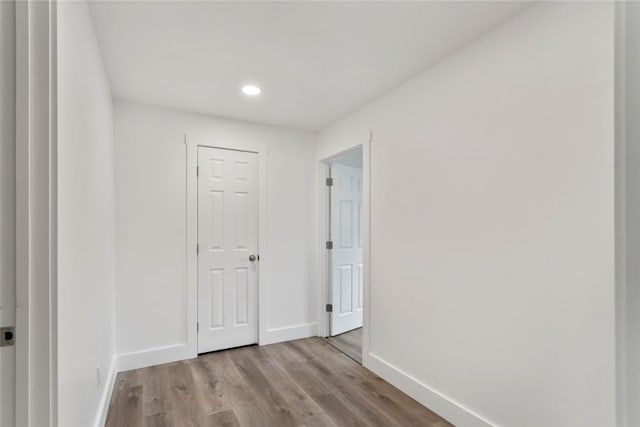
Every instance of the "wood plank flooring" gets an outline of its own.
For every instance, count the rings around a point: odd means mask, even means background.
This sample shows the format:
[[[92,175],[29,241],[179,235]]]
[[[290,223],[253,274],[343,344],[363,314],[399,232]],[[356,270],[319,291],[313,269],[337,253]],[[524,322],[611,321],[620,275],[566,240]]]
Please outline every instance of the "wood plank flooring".
[[[325,338],[328,343],[354,360],[362,365],[362,327],[342,334]]]
[[[410,426],[443,427],[452,425],[332,347],[319,337],[263,346],[252,346],[207,354],[194,359],[120,373],[117,378],[106,422],[106,427],[167,427],[210,426],[248,427],[325,426]]]

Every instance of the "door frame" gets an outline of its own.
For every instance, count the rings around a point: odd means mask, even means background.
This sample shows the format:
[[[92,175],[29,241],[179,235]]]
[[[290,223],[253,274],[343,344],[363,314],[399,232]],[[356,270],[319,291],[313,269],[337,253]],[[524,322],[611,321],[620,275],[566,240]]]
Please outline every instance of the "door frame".
[[[320,303],[320,336],[325,337],[330,336],[330,317],[325,308],[327,303],[332,303],[329,299],[330,295],[329,278],[329,254],[324,245],[329,232],[328,214],[329,204],[329,194],[326,184],[326,180],[329,176],[329,162],[339,156],[361,148],[363,153],[362,181],[363,185],[362,190],[363,206],[362,217],[363,251],[363,324],[362,358],[363,366],[367,366],[369,361],[370,345],[370,314],[371,276],[370,272],[371,248],[370,224],[371,206],[371,150],[372,134],[370,131],[368,140],[336,151],[318,161],[318,191],[319,197],[318,204],[319,208],[318,217],[319,221],[318,250],[317,261],[319,265],[318,272],[321,294],[319,299]]]
[[[267,311],[268,292],[267,269],[268,265],[267,206],[267,168],[269,147],[267,143],[259,141],[231,141],[223,137],[185,134],[184,139],[186,154],[186,264],[187,300],[187,347],[190,354],[195,358],[198,354],[198,334],[197,330],[198,312],[198,256],[197,252],[198,238],[198,179],[197,175],[198,159],[198,147],[205,147],[256,153],[258,158],[258,253],[260,257],[257,276],[257,298],[258,344],[263,345],[267,336]]]
[[[4,232],[0,250],[0,282],[0,299],[8,308],[0,309],[5,314],[0,316],[0,326],[16,326],[16,223],[16,91],[16,2],[11,0],[0,3],[0,56],[4,66],[0,76],[1,91],[6,94],[0,101],[0,132],[2,140],[0,144],[0,191],[8,193],[2,196],[0,203],[0,228]],[[17,352],[15,346],[0,349],[0,425],[16,423],[16,380]]]
[[[16,57],[16,125],[15,129],[16,149],[16,338],[16,425],[38,425],[54,427],[58,425],[58,406],[57,291],[57,166],[57,0],[49,0],[40,2],[15,1]]]

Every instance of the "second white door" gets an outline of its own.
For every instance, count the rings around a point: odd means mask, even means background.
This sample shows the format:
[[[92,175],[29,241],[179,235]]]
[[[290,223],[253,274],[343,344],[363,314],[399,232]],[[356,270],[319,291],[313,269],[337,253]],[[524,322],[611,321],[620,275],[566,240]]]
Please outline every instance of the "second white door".
[[[258,338],[257,294],[258,278],[258,165],[256,153],[205,147],[198,147],[198,352],[202,353],[256,343]]]
[[[331,175],[333,179],[331,190],[331,237],[334,248],[330,250],[331,276],[331,299],[332,303],[331,322],[331,336],[336,335],[363,326],[363,248],[361,219],[362,215],[362,169],[344,165],[334,164],[331,168]]]

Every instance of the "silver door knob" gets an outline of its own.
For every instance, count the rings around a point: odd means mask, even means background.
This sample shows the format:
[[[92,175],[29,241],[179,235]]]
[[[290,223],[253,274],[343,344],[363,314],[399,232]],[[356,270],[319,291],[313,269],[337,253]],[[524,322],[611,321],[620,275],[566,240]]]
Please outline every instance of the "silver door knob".
[[[250,255],[249,258],[250,261],[253,262],[256,260],[256,256],[254,255]]]

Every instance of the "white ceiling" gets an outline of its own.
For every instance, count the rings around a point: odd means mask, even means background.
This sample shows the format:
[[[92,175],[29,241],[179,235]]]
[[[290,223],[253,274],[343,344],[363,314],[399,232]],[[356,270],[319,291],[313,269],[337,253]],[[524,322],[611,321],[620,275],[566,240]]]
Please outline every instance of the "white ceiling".
[[[363,165],[363,152],[362,148],[359,148],[342,154],[332,159],[331,162],[334,163],[350,166],[362,169]]]
[[[90,4],[99,40],[115,97],[208,114],[303,129],[318,130],[389,90],[508,19],[529,5],[525,2],[451,2],[287,2],[95,1]],[[245,83],[257,84],[263,91],[258,98],[248,98],[239,91]]]

